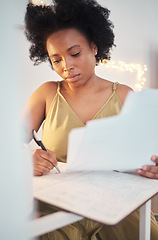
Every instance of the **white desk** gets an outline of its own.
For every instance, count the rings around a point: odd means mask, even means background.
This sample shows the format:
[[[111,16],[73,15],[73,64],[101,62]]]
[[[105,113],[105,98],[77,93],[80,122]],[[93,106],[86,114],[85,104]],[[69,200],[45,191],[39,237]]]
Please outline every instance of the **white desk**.
[[[37,236],[56,229],[82,219],[82,217],[85,217],[96,220],[108,225],[115,225],[126,217],[135,210],[141,206],[140,211],[140,240],[150,240],[150,201],[147,200],[151,199],[158,191],[158,181],[140,177],[135,175],[113,172],[91,172],[87,173],[67,173],[55,174],[51,173],[42,177],[34,177],[34,197],[38,199],[61,208],[70,211],[71,213],[61,211],[32,221],[32,236]],[[96,197],[91,198],[91,194]]]

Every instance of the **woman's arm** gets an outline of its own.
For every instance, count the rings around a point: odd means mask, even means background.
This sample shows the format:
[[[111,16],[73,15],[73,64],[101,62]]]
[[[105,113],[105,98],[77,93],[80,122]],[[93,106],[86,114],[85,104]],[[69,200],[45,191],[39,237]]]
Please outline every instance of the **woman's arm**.
[[[32,95],[28,101],[21,114],[20,119],[20,124],[26,129],[25,133],[27,136],[27,141],[30,141],[32,138],[32,129],[35,129],[37,132],[45,118],[48,111],[51,103],[56,93],[57,87],[57,83],[55,82],[47,82],[40,86]]]
[[[37,132],[45,118],[48,111],[51,103],[56,93],[57,87],[57,83],[53,82],[49,82],[40,86],[32,95],[26,105],[21,115],[20,120],[22,126],[26,129],[25,134],[28,136],[26,136],[28,143],[32,138],[32,129],[35,129]],[[57,161],[56,158],[55,153],[49,150],[47,152],[41,149],[35,149],[37,150],[33,150],[32,155],[33,159],[34,173],[35,176],[40,176],[49,172],[53,167],[57,165]]]

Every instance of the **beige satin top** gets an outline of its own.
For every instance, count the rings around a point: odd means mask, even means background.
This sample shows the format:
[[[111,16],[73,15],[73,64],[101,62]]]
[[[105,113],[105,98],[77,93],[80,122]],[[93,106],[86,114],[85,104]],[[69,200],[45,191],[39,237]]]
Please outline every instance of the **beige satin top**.
[[[64,97],[60,92],[60,82],[58,82],[58,87],[57,92],[53,100],[46,118],[43,127],[42,140],[47,149],[54,151],[56,154],[57,160],[61,162],[66,162],[67,155],[67,151],[68,135],[72,128],[84,127],[85,125],[78,117],[72,109]],[[113,91],[111,95],[102,107],[95,115],[93,119],[103,118],[119,114],[122,107],[122,104],[116,92],[117,84],[119,83],[114,83],[113,86]]]

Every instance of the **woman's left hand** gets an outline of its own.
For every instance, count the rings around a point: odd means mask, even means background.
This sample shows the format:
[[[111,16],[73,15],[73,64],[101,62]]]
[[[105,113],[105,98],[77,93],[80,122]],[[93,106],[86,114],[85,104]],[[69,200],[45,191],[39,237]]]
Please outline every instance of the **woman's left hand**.
[[[143,165],[141,169],[137,169],[136,172],[142,176],[154,179],[158,179],[158,156],[153,155],[151,158],[151,160],[157,165]]]

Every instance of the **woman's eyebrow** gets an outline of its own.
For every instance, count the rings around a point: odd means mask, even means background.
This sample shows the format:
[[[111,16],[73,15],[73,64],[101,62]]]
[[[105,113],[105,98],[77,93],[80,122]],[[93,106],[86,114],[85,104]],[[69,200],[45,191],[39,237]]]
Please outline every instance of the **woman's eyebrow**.
[[[67,51],[68,53],[71,49],[76,48],[81,46],[79,45],[75,45],[71,46],[70,49],[69,47]]]
[[[59,56],[59,54],[53,54],[48,57],[52,58],[51,57]]]

